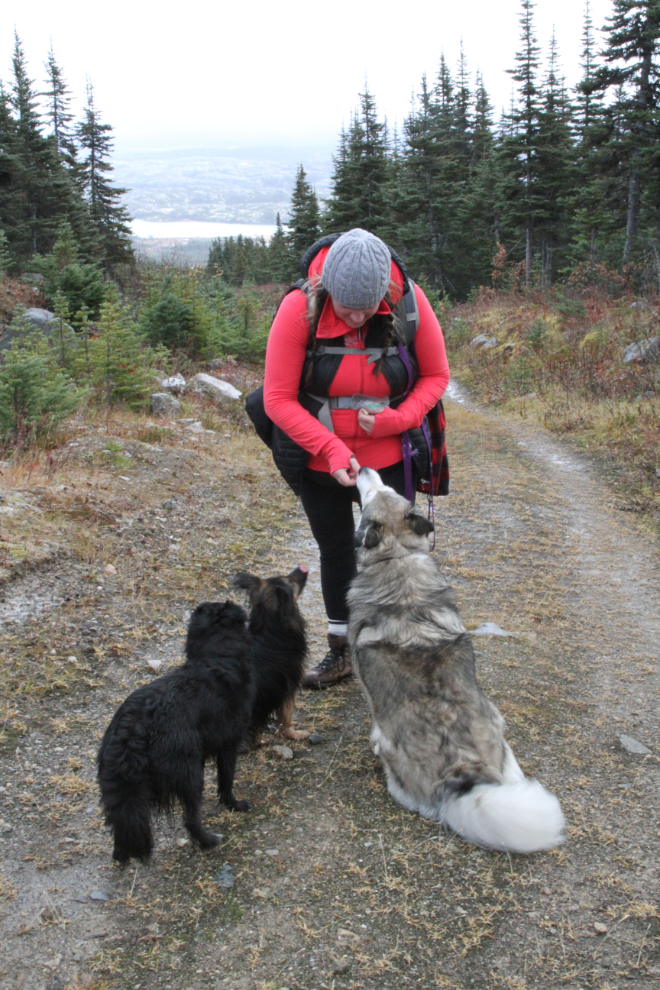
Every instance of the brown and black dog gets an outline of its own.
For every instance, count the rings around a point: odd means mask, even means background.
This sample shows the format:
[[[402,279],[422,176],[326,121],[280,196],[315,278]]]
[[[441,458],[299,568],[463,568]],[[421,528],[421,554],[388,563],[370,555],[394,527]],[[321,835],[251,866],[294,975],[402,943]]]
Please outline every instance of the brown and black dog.
[[[263,579],[244,572],[235,577],[234,584],[248,593],[250,608],[248,628],[251,636],[251,655],[257,681],[257,693],[253,708],[252,726],[256,743],[260,742],[259,734],[265,730],[272,712],[276,714],[277,734],[286,739],[295,740],[306,740],[311,733],[294,729],[292,723],[296,696],[304,673],[307,654],[304,620],[297,607],[297,600],[304,588],[308,573],[306,568],[299,566],[286,576]]]

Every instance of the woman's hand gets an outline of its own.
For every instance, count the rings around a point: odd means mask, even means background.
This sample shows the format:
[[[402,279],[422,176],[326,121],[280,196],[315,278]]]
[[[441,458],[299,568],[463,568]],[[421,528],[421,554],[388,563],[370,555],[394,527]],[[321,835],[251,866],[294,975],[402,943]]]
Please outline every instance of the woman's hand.
[[[332,473],[332,475],[342,486],[347,487],[355,486],[357,482],[357,477],[360,467],[355,457],[351,455],[349,469],[340,469]]]
[[[367,434],[371,434],[374,427],[376,414],[369,411],[366,409],[362,408],[358,410],[358,422],[361,427]]]

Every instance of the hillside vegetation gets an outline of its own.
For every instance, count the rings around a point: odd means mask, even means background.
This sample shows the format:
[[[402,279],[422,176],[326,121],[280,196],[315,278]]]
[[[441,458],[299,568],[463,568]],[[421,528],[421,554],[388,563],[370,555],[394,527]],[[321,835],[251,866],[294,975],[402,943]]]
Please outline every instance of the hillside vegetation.
[[[538,423],[602,460],[602,476],[625,506],[647,513],[656,524],[660,523],[660,309],[657,300],[636,299],[627,293],[617,299],[603,289],[569,289],[515,293],[481,290],[473,301],[447,309],[442,320],[449,351],[452,374],[480,401],[508,415]],[[623,352],[636,342],[647,354],[625,361]]]

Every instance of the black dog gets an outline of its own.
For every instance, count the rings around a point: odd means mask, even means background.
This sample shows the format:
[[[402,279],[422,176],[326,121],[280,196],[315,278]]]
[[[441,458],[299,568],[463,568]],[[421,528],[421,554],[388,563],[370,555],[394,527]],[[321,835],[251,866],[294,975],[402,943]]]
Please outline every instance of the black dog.
[[[306,582],[306,572],[297,567],[290,575],[263,580],[244,574],[236,582],[250,591],[252,632],[246,628],[247,613],[235,603],[203,603],[191,615],[186,644],[186,664],[136,691],[119,707],[106,731],[98,755],[98,775],[103,809],[114,836],[113,858],[123,864],[133,857],[147,860],[154,846],[149,816],[151,807],[171,812],[177,799],[183,804],[185,824],[193,841],[206,850],[216,845],[219,837],[205,830],[199,818],[206,758],[216,759],[219,800],[234,811],[248,811],[249,803],[234,799],[233,785],[238,747],[245,737],[264,727],[271,711],[285,709],[290,727],[296,688],[300,684],[306,652],[303,620],[295,602]]]
[[[177,798],[183,806],[185,824],[192,839],[204,849],[217,845],[218,837],[204,829],[199,815],[206,758],[216,758],[219,800],[236,811],[248,810],[248,803],[234,799],[233,784],[237,751],[249,723],[255,694],[255,687],[244,610],[233,602],[200,604],[191,617],[186,641],[186,664],[140,688],[128,697],[115,714],[103,738],[98,756],[98,776],[106,822],[114,831],[114,859],[124,864],[131,856],[147,860],[153,847],[149,807],[171,811]]]

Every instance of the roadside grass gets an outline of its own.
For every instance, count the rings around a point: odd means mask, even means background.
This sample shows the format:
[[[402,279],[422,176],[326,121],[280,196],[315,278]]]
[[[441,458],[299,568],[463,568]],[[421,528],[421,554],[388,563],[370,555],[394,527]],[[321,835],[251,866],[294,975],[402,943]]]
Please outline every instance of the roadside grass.
[[[656,300],[614,299],[597,290],[531,292],[527,294],[498,294],[486,289],[473,301],[447,310],[444,327],[452,371],[480,402],[496,405],[503,414],[543,426],[596,457],[601,463],[604,478],[623,507],[645,514],[656,526],[660,525],[660,362],[623,363],[623,350],[630,344],[660,335],[660,307]],[[498,342],[488,350],[470,347],[470,342],[480,333]]]
[[[124,409],[91,409],[71,421],[59,447],[47,451],[37,447],[15,453],[0,466],[0,587],[11,598],[14,578],[49,566],[62,567],[81,579],[75,597],[52,601],[47,580],[38,592],[41,612],[31,616],[17,603],[16,620],[0,629],[0,650],[6,659],[0,666],[0,748],[11,749],[26,727],[22,708],[29,699],[64,698],[72,694],[82,698],[99,687],[109,670],[160,637],[160,623],[153,621],[154,609],[167,616],[173,600],[195,604],[211,595],[228,596],[233,572],[287,564],[282,558],[295,500],[281,493],[269,455],[247,427],[242,409],[217,409],[208,398],[195,397],[189,402],[194,421],[207,423],[199,434],[188,430],[189,422],[162,423],[145,414]],[[202,508],[198,506],[190,519],[188,510],[195,487],[211,486],[217,493],[210,525]],[[88,621],[93,631],[82,652],[75,636]],[[56,627],[43,620],[43,612],[57,605],[61,619]],[[181,636],[184,631],[179,615],[170,622]],[[64,715],[56,721],[62,733],[70,719]]]

